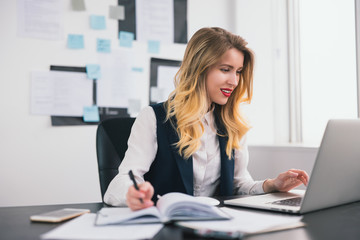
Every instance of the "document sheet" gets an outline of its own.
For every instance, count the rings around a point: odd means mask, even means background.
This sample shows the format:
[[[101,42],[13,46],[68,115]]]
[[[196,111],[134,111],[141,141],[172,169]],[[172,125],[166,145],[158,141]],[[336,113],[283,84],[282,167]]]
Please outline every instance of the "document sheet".
[[[172,44],[174,41],[174,10],[173,1],[153,0],[150,1],[146,0],[136,0],[136,30],[137,40],[140,41],[156,40],[162,43],[167,44]]]
[[[19,37],[27,37],[44,39],[49,40],[62,40],[64,37],[63,33],[64,31],[64,22],[63,18],[64,12],[64,1],[60,0],[48,0],[44,1],[24,0],[17,0],[17,22],[18,26],[17,29]]]
[[[233,217],[231,220],[225,221],[201,221],[197,222],[193,221],[183,222],[176,223],[180,226],[190,228],[195,230],[212,231],[232,233],[241,233],[241,235],[246,235],[257,234],[267,232],[283,230],[293,228],[305,226],[303,222],[301,222],[302,216],[296,216],[277,213],[273,213],[254,211],[252,210],[234,209],[223,207],[221,209],[226,213]]]
[[[146,74],[144,70],[146,63],[140,59],[145,59],[144,57],[140,57],[139,52],[123,49],[114,51],[112,53],[99,55],[99,60],[101,68],[101,78],[97,83],[97,106],[106,107],[129,108],[129,103],[133,100],[140,100],[144,94],[147,94],[147,89],[143,87],[147,84],[145,80],[146,78]]]
[[[92,80],[87,79],[86,74],[82,73],[74,72],[50,71],[33,71],[31,74],[31,98],[30,105],[32,114],[41,115],[66,116],[83,116],[84,112],[83,113],[84,106],[92,106],[92,90],[93,84]]]
[[[82,239],[86,240],[101,239],[105,239],[109,240],[114,239],[151,239],[160,231],[164,224],[145,224],[141,225],[141,230],[139,230],[139,225],[119,225],[97,226],[94,225],[96,214],[92,213],[88,213],[83,215],[63,224],[60,226],[46,233],[41,236],[42,239],[70,239],[75,240]]]

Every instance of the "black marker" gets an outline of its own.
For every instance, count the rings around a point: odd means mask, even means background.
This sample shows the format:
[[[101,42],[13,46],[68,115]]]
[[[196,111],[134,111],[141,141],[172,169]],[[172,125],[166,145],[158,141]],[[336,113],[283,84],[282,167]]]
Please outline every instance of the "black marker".
[[[133,182],[135,189],[139,191],[139,188],[135,180],[135,178],[133,174],[132,170],[129,171],[129,176],[130,178]],[[140,202],[143,203],[143,199],[141,198],[140,197]]]

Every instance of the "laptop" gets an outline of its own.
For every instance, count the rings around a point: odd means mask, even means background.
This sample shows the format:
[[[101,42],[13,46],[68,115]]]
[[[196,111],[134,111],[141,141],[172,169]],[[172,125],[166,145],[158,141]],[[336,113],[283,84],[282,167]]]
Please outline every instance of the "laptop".
[[[360,119],[352,119],[342,120],[339,119],[335,120],[329,120],[326,127],[321,144],[319,148],[306,191],[302,190],[295,190],[285,193],[272,193],[238,198],[224,201],[225,205],[245,207],[300,214],[353,202],[360,200]]]

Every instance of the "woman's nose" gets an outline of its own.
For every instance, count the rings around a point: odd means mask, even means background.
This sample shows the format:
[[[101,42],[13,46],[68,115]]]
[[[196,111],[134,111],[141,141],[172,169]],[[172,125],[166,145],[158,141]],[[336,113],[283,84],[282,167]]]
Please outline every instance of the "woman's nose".
[[[231,85],[235,87],[238,85],[239,79],[239,75],[235,72],[233,75],[232,73],[230,77],[229,75],[228,83]]]

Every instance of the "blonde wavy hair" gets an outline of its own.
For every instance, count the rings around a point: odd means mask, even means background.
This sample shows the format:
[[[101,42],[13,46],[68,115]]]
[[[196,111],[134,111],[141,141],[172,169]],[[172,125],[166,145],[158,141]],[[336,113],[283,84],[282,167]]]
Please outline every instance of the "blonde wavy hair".
[[[204,131],[204,127],[201,120],[211,107],[206,89],[206,77],[208,69],[217,63],[224,53],[228,50],[234,48],[238,50],[244,54],[244,59],[243,68],[239,77],[239,83],[224,106],[215,104],[215,113],[224,130],[221,135],[228,138],[226,152],[230,160],[232,149],[240,149],[240,140],[246,133],[250,127],[240,111],[240,104],[244,102],[250,103],[252,97],[252,93],[254,60],[254,54],[250,49],[246,47],[247,43],[244,39],[225,30],[220,28],[202,28],[195,33],[188,43],[181,66],[174,79],[175,85],[175,90],[170,94],[168,99],[165,103],[167,114],[166,121],[175,118],[176,124],[173,123],[179,136],[179,140],[176,144],[180,155],[187,159],[198,150],[200,143],[200,139]]]

